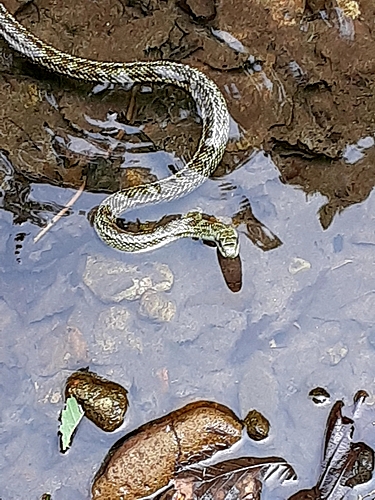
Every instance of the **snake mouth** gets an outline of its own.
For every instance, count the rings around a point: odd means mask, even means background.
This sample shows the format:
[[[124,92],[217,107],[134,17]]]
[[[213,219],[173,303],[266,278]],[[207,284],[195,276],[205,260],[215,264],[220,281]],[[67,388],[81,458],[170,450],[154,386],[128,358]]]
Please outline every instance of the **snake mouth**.
[[[238,257],[240,248],[239,241],[239,236],[237,230],[233,227],[229,225],[223,225],[222,230],[218,233],[218,237],[216,242],[219,250],[221,254],[224,258],[234,259]]]
[[[238,257],[239,253],[239,245],[238,243],[234,245],[227,245],[223,246],[218,244],[218,248],[223,257],[231,259],[234,259]]]

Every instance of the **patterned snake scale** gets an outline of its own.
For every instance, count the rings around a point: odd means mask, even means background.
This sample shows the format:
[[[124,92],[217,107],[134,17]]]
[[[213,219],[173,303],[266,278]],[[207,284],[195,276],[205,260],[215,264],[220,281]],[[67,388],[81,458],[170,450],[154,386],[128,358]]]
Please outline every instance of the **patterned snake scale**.
[[[224,257],[235,258],[239,251],[238,233],[235,229],[212,216],[207,216],[198,211],[192,211],[182,216],[176,216],[164,224],[156,224],[154,228],[136,234],[119,228],[116,222],[118,217],[127,210],[148,204],[155,204],[176,199],[190,193],[203,183],[214,171],[221,160],[227,143],[229,131],[229,115],[224,98],[217,86],[208,78],[198,70],[182,64],[166,61],[138,62],[129,63],[96,61],[78,57],[62,52],[40,40],[19,23],[15,19],[0,2],[0,32],[11,47],[36,63],[54,72],[80,80],[88,82],[130,85],[139,83],[152,82],[164,84],[172,84],[185,90],[193,97],[202,120],[202,132],[198,148],[189,162],[176,173],[159,181],[118,191],[104,199],[97,210],[94,220],[94,226],[99,236],[108,244],[116,249],[129,252],[139,252],[154,249],[183,237],[191,237],[215,242]]]

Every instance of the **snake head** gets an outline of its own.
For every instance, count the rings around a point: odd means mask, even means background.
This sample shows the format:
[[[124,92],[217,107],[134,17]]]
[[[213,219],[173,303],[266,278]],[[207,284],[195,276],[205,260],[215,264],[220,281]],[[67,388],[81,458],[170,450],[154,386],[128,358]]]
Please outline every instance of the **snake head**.
[[[220,232],[217,236],[217,240],[216,240],[218,248],[223,257],[228,258],[232,258],[232,259],[237,257],[239,253],[239,238],[236,229],[231,226],[227,225]]]

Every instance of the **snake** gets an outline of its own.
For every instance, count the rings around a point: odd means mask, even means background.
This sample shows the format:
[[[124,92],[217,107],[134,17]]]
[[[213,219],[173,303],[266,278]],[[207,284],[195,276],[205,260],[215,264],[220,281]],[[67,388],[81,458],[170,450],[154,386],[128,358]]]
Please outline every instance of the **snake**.
[[[181,238],[190,238],[214,242],[223,257],[233,259],[239,255],[239,240],[237,231],[233,226],[214,216],[208,216],[197,209],[167,219],[166,223],[155,224],[151,227],[142,227],[140,231],[135,232],[120,226],[118,218],[125,212],[142,206],[175,200],[192,192],[205,182],[213,173],[222,159],[229,135],[230,117],[224,97],[216,84],[202,72],[197,69],[184,64],[168,60],[124,62],[98,61],[69,54],[59,50],[38,38],[15,19],[2,3],[0,3],[0,34],[12,48],[36,64],[58,74],[91,83],[116,84],[130,87],[136,84],[154,83],[174,85],[191,95],[201,119],[202,131],[196,151],[183,167],[163,179],[119,190],[105,198],[100,204],[94,216],[93,225],[100,238],[107,244],[115,249],[127,252],[142,252],[155,249]]]

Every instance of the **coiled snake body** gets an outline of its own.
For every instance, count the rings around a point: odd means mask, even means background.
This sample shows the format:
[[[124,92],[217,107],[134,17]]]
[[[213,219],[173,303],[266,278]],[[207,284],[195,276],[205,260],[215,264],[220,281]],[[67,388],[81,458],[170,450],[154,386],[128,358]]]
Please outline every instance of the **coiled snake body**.
[[[14,19],[1,2],[0,5],[0,32],[11,47],[38,64],[54,72],[88,82],[127,84],[151,82],[172,84],[183,89],[192,95],[202,118],[202,133],[197,150],[190,161],[176,173],[159,181],[118,191],[104,199],[97,210],[94,220],[94,227],[101,238],[108,244],[117,249],[130,252],[139,252],[153,249],[180,238],[189,237],[214,241],[224,257],[236,258],[239,250],[238,234],[232,226],[225,224],[214,217],[209,217],[197,211],[192,211],[180,217],[174,218],[165,224],[156,225],[153,229],[138,233],[133,233],[119,228],[116,222],[117,218],[127,210],[146,204],[154,204],[179,198],[191,192],[204,182],[215,170],[222,157],[228,139],[229,127],[229,115],[224,98],[216,85],[198,70],[182,64],[166,61],[122,63],[118,62],[103,62],[77,57],[60,51],[40,40]]]

